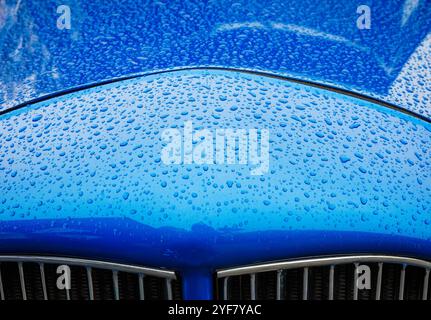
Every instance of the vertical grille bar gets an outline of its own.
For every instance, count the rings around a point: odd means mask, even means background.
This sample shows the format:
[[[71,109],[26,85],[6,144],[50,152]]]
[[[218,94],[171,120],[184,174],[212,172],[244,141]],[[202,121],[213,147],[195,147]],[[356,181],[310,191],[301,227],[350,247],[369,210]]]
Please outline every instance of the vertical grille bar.
[[[308,267],[305,267],[303,270],[303,300],[307,300],[308,298]]]
[[[22,262],[18,262],[19,275],[21,288],[22,296],[23,300],[27,300],[26,290],[25,285],[25,280],[24,275],[23,266]]]
[[[329,300],[333,300],[334,298],[334,273],[335,269],[334,265],[332,265],[330,266],[329,283]]]
[[[354,269],[354,294],[353,298],[354,300],[358,300],[358,269],[359,263],[354,263],[355,268]]]
[[[40,274],[41,278],[42,288],[44,299],[44,300],[48,300],[48,296],[47,292],[46,281],[45,274],[44,265],[43,263],[39,263]]]
[[[171,300],[173,299],[172,286],[171,279],[165,279],[166,288],[167,300]]]
[[[90,300],[94,300],[94,292],[93,285],[92,272],[92,268],[90,267],[86,267],[87,279],[88,283],[89,297]]]
[[[426,269],[425,272],[423,288],[422,300],[427,300],[428,293],[428,289],[429,277],[430,269]]]
[[[228,300],[228,283],[229,277],[225,277],[223,280],[223,296],[224,300]]]
[[[139,288],[140,300],[144,300],[145,299],[144,286],[144,276],[141,272],[139,275]]]
[[[251,300],[256,300],[256,274],[252,273],[254,274],[250,274],[250,286],[251,296]]]
[[[403,300],[404,298],[404,293],[405,275],[406,266],[407,265],[403,264],[403,267],[401,271],[400,278],[399,296],[399,300]]]
[[[0,300],[5,300],[5,298],[3,286],[1,271],[1,263],[0,266]]]
[[[284,270],[278,270],[277,273],[277,288],[276,299],[279,300],[283,299],[282,294],[284,292],[285,288],[284,289],[285,274]]]
[[[119,300],[119,293],[118,276],[118,271],[114,270],[112,272],[113,278],[114,296],[114,298],[115,300]]]
[[[378,274],[377,278],[376,293],[376,300],[380,300],[381,294],[381,289],[382,277],[383,267],[383,263],[378,263]]]

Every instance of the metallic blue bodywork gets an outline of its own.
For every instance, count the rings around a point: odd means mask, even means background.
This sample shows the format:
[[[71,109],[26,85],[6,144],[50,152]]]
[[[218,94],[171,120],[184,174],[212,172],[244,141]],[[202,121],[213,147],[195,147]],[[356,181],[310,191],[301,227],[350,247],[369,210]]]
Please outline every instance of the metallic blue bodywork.
[[[40,96],[90,83],[136,74],[144,74],[160,70],[194,66],[215,66],[257,70],[328,84],[373,96],[430,117],[431,93],[430,89],[431,15],[431,2],[427,0],[358,1],[316,0],[234,1],[138,1],[133,0],[111,1],[96,0],[92,1],[28,1],[6,0],[0,3],[0,50],[2,63],[0,67],[0,109],[4,109]],[[70,5],[72,29],[68,30],[57,30],[57,5]],[[359,16],[356,9],[360,5],[370,5],[372,23],[370,31],[357,29],[356,21]]]
[[[380,99],[429,118],[431,94],[429,61],[431,8],[428,1],[407,2],[370,2],[373,14],[372,30],[356,30],[356,3],[318,2],[303,1],[235,4],[185,1],[178,3],[150,2],[139,6],[126,0],[120,4],[71,2],[73,27],[68,31],[55,29],[55,2],[22,2],[18,7],[7,0],[0,21],[0,49],[4,63],[0,67],[1,116],[0,127],[0,253],[54,254],[92,258],[174,269],[181,273],[185,298],[212,298],[214,269],[265,261],[316,255],[360,252],[399,254],[429,259],[431,255],[431,123],[378,104],[327,90],[264,75],[227,70],[232,67],[281,75],[349,90]],[[163,129],[182,128],[186,121],[192,121],[195,129],[246,128],[268,129],[270,133],[270,171],[260,176],[250,175],[250,165],[165,165],[160,159]],[[31,100],[93,83],[137,74],[143,77],[88,88],[37,102]],[[160,70],[217,65],[221,70],[187,70],[156,73]],[[11,112],[5,110],[26,102],[30,104]]]

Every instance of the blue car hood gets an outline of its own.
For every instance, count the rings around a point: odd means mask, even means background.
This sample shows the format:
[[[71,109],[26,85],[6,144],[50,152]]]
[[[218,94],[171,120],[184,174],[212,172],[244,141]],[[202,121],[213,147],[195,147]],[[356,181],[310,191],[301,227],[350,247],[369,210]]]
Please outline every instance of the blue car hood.
[[[211,268],[298,255],[353,251],[406,253],[422,256],[431,254],[431,174],[430,150],[431,142],[431,126],[429,122],[381,105],[327,90],[262,75],[222,70],[185,70],[152,75],[82,90],[30,105],[0,116],[0,251],[5,252],[41,252],[134,261],[150,265],[180,268]],[[222,152],[224,162],[217,158],[217,129],[246,134],[246,142],[241,146],[239,138],[233,149],[237,159],[230,163]],[[246,158],[241,160],[239,152],[245,152]],[[253,152],[260,156],[257,162]]]
[[[0,2],[0,111],[50,94],[85,85],[132,75],[139,75],[177,68],[211,66],[263,71],[341,88],[377,98],[430,118],[431,114],[431,75],[431,6],[428,0],[365,1],[359,4],[369,5],[371,12],[371,29],[358,29],[357,24],[359,3],[352,1],[308,0],[282,1],[160,1],[138,2],[134,0],[118,1],[67,1],[71,14],[71,29],[57,29],[57,20],[60,16],[56,11],[58,5],[57,1],[26,1],[9,0]]]

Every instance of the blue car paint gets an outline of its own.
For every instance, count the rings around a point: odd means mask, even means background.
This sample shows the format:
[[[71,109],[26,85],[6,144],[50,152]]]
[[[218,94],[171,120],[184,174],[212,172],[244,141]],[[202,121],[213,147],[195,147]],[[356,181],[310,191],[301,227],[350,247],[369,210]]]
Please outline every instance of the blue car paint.
[[[360,1],[301,1],[245,2],[223,2],[161,1],[138,4],[134,1],[109,2],[95,1],[67,1],[72,10],[72,31],[58,30],[56,26],[56,7],[65,1],[8,1],[0,3],[0,111],[46,95],[106,80],[186,67],[217,66],[263,71],[338,87],[378,98],[430,118],[430,39],[431,7],[429,1]],[[359,108],[380,110],[351,121],[345,137],[365,126],[379,136],[368,141],[389,144],[379,152],[329,158],[322,176],[329,175],[331,163],[337,163],[334,172],[354,172],[350,166],[354,162],[381,161],[371,172],[380,174],[386,167],[394,180],[389,190],[380,189],[370,181],[357,180],[358,190],[373,196],[339,200],[339,194],[330,192],[323,197],[326,209],[320,206],[321,220],[302,220],[313,207],[307,209],[305,192],[298,198],[291,192],[292,202],[284,205],[294,212],[288,221],[280,221],[283,214],[264,212],[269,217],[262,223],[254,212],[235,218],[234,206],[227,206],[217,217],[206,213],[203,218],[184,208],[191,219],[157,220],[161,212],[143,220],[122,210],[101,218],[91,207],[100,205],[100,199],[85,199],[78,215],[73,200],[80,201],[79,193],[58,192],[56,201],[51,199],[39,205],[31,196],[43,198],[58,189],[70,189],[66,182],[62,188],[58,182],[71,175],[65,168],[67,155],[60,155],[65,146],[57,143],[61,140],[60,128],[55,128],[55,121],[62,121],[67,109],[52,110],[54,101],[32,105],[25,109],[3,116],[1,128],[1,152],[2,196],[0,208],[1,252],[60,254],[138,263],[178,270],[183,277],[184,298],[211,298],[212,273],[215,268],[301,256],[355,252],[393,253],[429,258],[429,198],[429,124],[372,104],[338,96],[330,107],[336,115],[336,104],[357,103]],[[39,107],[52,116],[48,132],[29,140],[37,115],[30,120],[25,114]],[[368,4],[372,10],[372,30],[357,30],[358,4]],[[84,151],[95,157],[103,151],[87,149],[81,140],[69,143],[70,153]],[[45,136],[52,137],[33,150],[12,150],[21,141],[24,147]],[[304,151],[296,164],[286,162],[286,166],[307,168],[310,152]],[[46,173],[39,178],[45,186],[41,191],[31,178],[38,169]],[[122,192],[119,198],[111,198],[114,204],[129,200],[134,194]],[[36,160],[50,152],[51,166],[39,165]],[[313,185],[312,176],[296,183],[298,189]],[[314,132],[303,119],[297,117],[306,132],[301,137]],[[60,101],[88,95],[87,91],[59,98]],[[399,127],[388,125],[380,112],[391,118]],[[326,91],[311,89],[315,96],[325,96]],[[118,131],[120,137],[128,137],[127,127]],[[399,148],[394,137],[403,145],[407,142],[408,149]],[[351,205],[352,217],[342,213]],[[361,148],[348,141],[349,150]],[[266,193],[277,193],[273,183]],[[100,178],[87,171],[93,182]],[[128,176],[124,166],[118,176]],[[83,130],[76,135],[85,137],[88,133]],[[288,133],[291,119],[284,124]],[[57,210],[60,202],[68,208]],[[102,91],[95,96],[105,97],[106,92]],[[27,124],[17,128],[15,121]],[[108,142],[119,142],[109,135]],[[174,89],[174,95],[179,95],[182,90]],[[146,202],[144,194],[137,200]],[[89,132],[98,129],[88,125]],[[340,190],[349,190],[345,183]],[[242,104],[251,103],[244,97]],[[266,78],[261,85],[269,85]],[[127,188],[127,180],[120,184]],[[121,110],[115,112],[121,118]]]
[[[406,1],[398,0],[386,1],[286,0],[266,1],[141,1],[130,0],[116,1],[72,1],[27,1],[7,0],[0,3],[0,109],[6,109],[45,95],[83,85],[135,74],[144,74],[183,67],[215,66],[264,71],[335,86],[372,96],[431,118],[430,64],[431,58],[431,4],[430,0]],[[57,29],[57,5],[70,5],[72,26],[70,30]],[[359,16],[356,9],[361,5],[368,5],[371,10],[371,30],[357,29],[356,21]]]
[[[178,270],[183,278],[184,298],[210,298],[212,294],[212,276],[215,269],[237,265],[292,257],[357,252],[393,253],[426,258],[430,257],[430,167],[431,123],[376,104],[326,90],[268,77],[229,71],[203,70],[186,70],[154,75],[91,88],[37,103],[1,116],[0,136],[1,140],[0,252],[60,254],[135,263]],[[165,165],[159,160],[162,148],[161,131],[168,128],[181,128],[186,121],[193,121],[194,129],[253,128],[270,130],[270,170],[261,176],[250,175],[250,165]]]

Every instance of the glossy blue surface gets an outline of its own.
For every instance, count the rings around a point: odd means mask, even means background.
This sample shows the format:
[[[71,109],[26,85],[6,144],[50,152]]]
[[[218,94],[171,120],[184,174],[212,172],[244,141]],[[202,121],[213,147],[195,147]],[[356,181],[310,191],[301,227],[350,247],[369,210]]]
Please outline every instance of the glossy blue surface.
[[[310,255],[353,252],[382,252],[430,258],[431,250],[430,214],[431,200],[430,123],[382,106],[329,91],[268,77],[229,71],[187,70],[154,75],[87,89],[38,103],[4,115],[0,118],[0,220],[0,252],[59,254],[123,261],[178,270],[184,277],[186,298],[207,298],[213,269],[242,264]],[[195,130],[207,129],[212,132],[220,128],[270,130],[269,170],[261,175],[251,175],[252,164],[166,165],[160,158],[164,145],[162,138],[163,130],[175,128],[182,130],[186,121],[192,121]]]
[[[36,103],[0,116],[0,253],[56,254],[140,264],[177,270],[183,278],[184,298],[212,298],[213,271],[220,268],[264,261],[316,255],[359,252],[397,254],[429,259],[431,255],[431,123],[368,101],[267,76],[222,70],[187,70],[155,74],[83,90]],[[72,30],[57,30],[56,1],[0,1],[0,111],[37,98],[100,81],[187,67],[218,66],[260,71],[319,83],[375,97],[431,119],[431,1],[367,1],[372,10],[372,30],[356,29],[356,1],[261,1],[134,2],[68,1],[72,11]],[[269,170],[261,175],[251,175],[252,165],[197,164],[165,165],[161,159],[163,129],[182,129],[187,121],[192,121],[194,130],[227,128],[270,130]]]
[[[357,1],[316,0],[274,1],[134,1],[71,1],[27,1],[7,0],[0,2],[0,109],[4,109],[40,96],[78,86],[103,80],[173,68],[196,66],[216,66],[258,70],[295,77],[344,88],[376,97],[431,118],[431,85],[430,81],[431,59],[431,4],[429,0]],[[56,7],[61,4],[70,5],[72,26],[71,30],[59,30],[56,26],[57,18]],[[361,30],[356,27],[357,7],[361,4],[370,5],[372,22],[370,30]]]

